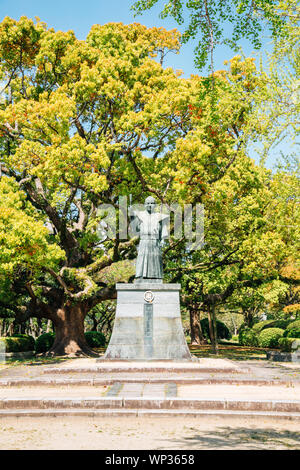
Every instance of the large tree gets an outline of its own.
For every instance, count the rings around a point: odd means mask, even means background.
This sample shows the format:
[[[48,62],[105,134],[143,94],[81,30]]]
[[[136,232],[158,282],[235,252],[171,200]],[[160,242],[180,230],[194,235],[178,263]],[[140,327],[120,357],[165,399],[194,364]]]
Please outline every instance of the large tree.
[[[10,306],[12,290],[19,298],[27,295],[26,314],[51,319],[57,336],[51,352],[56,354],[91,353],[84,340],[84,317],[96,304],[115,295],[114,282],[128,279],[133,273],[132,265],[125,260],[134,256],[132,241],[122,243],[117,236],[105,242],[96,230],[101,218],[97,212],[98,206],[104,202],[116,206],[120,194],[140,195],[142,191],[150,190],[135,165],[143,150],[153,151],[156,157],[167,147],[171,148],[183,129],[173,111],[187,102],[188,86],[170,69],[165,69],[151,57],[178,48],[178,33],[155,28],[149,29],[137,24],[126,26],[122,24],[94,25],[85,42],[77,40],[72,31],[66,33],[47,28],[45,24],[22,17],[19,22],[6,17],[0,26],[0,69],[2,88],[0,109],[1,171],[1,216],[0,237],[2,244],[0,256],[1,296],[2,308]]]

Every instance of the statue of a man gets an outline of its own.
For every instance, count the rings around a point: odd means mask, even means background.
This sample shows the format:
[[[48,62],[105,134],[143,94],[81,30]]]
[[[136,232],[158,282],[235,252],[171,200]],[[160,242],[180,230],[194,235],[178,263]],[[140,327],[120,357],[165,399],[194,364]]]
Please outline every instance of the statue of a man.
[[[139,234],[140,238],[140,242],[138,248],[138,255],[136,265],[136,273],[135,277],[138,282],[156,280],[162,280],[163,276],[161,247],[163,243],[164,239],[168,237],[168,228],[167,226],[168,216],[161,213],[155,212],[156,203],[154,198],[150,196],[145,199],[145,211],[133,211],[130,207],[130,214],[132,221],[136,226],[136,230]]]

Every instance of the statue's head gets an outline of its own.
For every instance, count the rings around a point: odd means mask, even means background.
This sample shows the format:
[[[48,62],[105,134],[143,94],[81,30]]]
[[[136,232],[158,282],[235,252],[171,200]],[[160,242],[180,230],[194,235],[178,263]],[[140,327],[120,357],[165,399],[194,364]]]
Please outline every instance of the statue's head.
[[[149,213],[153,213],[156,205],[156,203],[155,199],[151,196],[147,197],[144,204],[146,209]]]

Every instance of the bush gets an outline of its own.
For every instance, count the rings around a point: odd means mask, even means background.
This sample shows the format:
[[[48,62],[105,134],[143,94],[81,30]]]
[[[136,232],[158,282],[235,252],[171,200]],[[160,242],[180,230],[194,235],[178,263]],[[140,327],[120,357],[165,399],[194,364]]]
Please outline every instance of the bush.
[[[230,331],[224,323],[218,320],[216,321],[217,331],[217,335],[218,339],[228,339],[228,341],[231,337]],[[210,339],[208,318],[205,318],[200,321],[203,334],[205,338]]]
[[[239,337],[238,335],[239,340],[239,344],[243,346],[258,346],[258,340],[257,333],[252,329],[245,327],[239,333]]]
[[[278,340],[283,336],[284,330],[279,328],[267,328],[260,332],[258,339],[259,346],[267,348],[277,348],[279,347]]]
[[[106,341],[103,333],[95,331],[90,331],[85,333],[85,338],[88,345],[92,348],[97,348],[105,346]]]
[[[293,329],[295,328],[300,329],[300,320],[298,320],[290,322],[288,326],[285,328],[288,330]]]
[[[30,351],[34,351],[35,349],[35,340],[31,335],[21,334],[15,334],[14,337],[18,337],[27,339],[28,342],[30,346]]]
[[[300,348],[300,340],[296,338],[287,337],[283,337],[278,340],[278,342],[281,352],[292,352]]]
[[[16,352],[22,352],[33,351],[34,349],[33,345],[32,344],[31,337],[27,337],[26,335],[20,335],[12,337],[1,337],[0,340],[5,346],[5,352],[9,353]]]
[[[265,320],[254,324],[252,328],[258,335],[262,330],[266,328],[271,324],[273,323],[273,320]]]
[[[43,353],[48,351],[52,346],[54,342],[55,336],[55,334],[53,333],[44,333],[36,339],[35,344],[35,349],[37,353]]]
[[[288,330],[285,330],[285,331],[283,336],[289,338],[300,338],[300,328],[293,328]]]
[[[262,331],[267,328],[277,328],[286,329],[289,324],[290,324],[291,320],[264,320],[253,325],[252,329],[258,334]]]

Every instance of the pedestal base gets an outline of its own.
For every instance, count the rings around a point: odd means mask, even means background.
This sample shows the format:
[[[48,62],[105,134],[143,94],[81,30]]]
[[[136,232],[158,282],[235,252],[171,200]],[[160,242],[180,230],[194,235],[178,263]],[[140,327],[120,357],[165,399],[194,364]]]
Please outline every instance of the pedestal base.
[[[137,360],[192,360],[183,332],[180,311],[179,284],[137,283],[135,284],[117,284],[117,305],[115,322],[111,338],[104,359]]]

